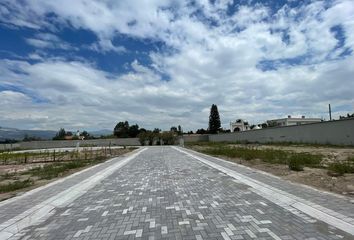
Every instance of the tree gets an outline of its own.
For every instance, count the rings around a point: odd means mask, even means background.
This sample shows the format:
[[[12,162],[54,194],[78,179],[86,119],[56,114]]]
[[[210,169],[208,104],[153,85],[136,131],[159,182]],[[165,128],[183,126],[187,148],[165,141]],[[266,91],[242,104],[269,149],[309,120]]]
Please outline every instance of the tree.
[[[177,132],[178,131],[177,127],[173,126],[170,128],[171,133],[172,132]]]
[[[129,137],[129,125],[128,121],[124,121],[126,122],[120,122],[115,126],[114,131],[114,135],[119,138],[125,138]]]
[[[150,146],[153,145],[155,138],[156,140],[156,135],[160,133],[156,132],[147,131],[146,133],[147,137],[148,143]]]
[[[154,128],[153,133],[160,133],[161,131],[162,130],[158,128]]]
[[[178,135],[183,135],[183,131],[181,126],[179,124],[178,126]]]
[[[57,132],[55,137],[53,137],[53,140],[61,140],[65,139],[66,133],[65,129],[63,128],[59,128],[61,129]]]
[[[85,129],[80,135],[85,139],[92,139],[92,137]]]
[[[176,139],[175,132],[171,131],[167,132],[165,132],[161,133],[161,136],[160,136],[162,140],[164,145],[173,145],[175,143]]]
[[[146,142],[147,138],[147,132],[145,131],[141,131],[138,135],[137,137],[139,138],[139,141],[142,146],[144,146]]]
[[[34,141],[39,141],[42,139],[40,137],[30,136],[26,133],[24,136],[23,140],[21,140],[25,142]]]
[[[347,116],[341,116],[340,114],[339,119],[341,119],[354,118],[354,113],[352,114],[347,113]]]
[[[219,130],[221,126],[221,123],[219,114],[217,106],[214,104],[212,104],[210,112],[209,121],[209,132],[212,134],[216,134]]]
[[[202,128],[200,130],[199,128],[196,132],[196,134],[207,134],[208,132],[208,131]]]
[[[131,126],[130,125],[128,133],[129,137],[135,138],[139,134],[140,130],[139,132],[139,126],[136,124]]]

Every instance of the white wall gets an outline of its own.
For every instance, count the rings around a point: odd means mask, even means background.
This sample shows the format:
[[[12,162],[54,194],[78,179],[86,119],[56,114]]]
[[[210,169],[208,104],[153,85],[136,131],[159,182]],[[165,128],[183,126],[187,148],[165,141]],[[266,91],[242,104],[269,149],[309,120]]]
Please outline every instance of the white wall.
[[[209,141],[218,142],[224,141],[233,142],[243,141],[264,143],[271,142],[287,142],[306,143],[321,144],[344,145],[350,145],[354,146],[354,119],[346,119],[343,120],[324,122],[295,126],[278,127],[247,131],[212,135],[209,135]]]
[[[138,138],[116,138],[114,139],[106,139],[84,140],[73,140],[43,141],[20,142],[15,144],[0,144],[0,150],[17,148],[26,149],[34,149],[49,148],[72,147],[76,147],[79,142],[79,146],[119,146],[124,145],[128,146],[136,145],[140,145]]]

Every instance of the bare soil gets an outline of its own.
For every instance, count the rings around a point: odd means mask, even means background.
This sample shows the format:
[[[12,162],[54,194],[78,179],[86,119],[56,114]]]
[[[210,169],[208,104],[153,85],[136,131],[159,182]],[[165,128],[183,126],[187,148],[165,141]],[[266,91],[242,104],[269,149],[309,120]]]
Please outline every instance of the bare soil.
[[[60,175],[59,177],[48,180],[44,179],[40,179],[37,177],[25,173],[30,169],[52,164],[61,162],[46,162],[38,163],[34,162],[25,164],[18,164],[0,165],[0,184],[7,184],[16,181],[22,181],[30,178],[35,183],[29,187],[10,192],[0,193],[0,201],[2,201],[12,197],[20,195],[26,192],[54,181],[82,170],[89,167],[93,165],[88,165],[84,167],[69,170]],[[107,160],[113,157],[124,155],[128,155],[133,149],[126,148],[128,149],[115,149],[112,156],[107,155]],[[8,174],[12,175],[9,177],[3,177]],[[65,161],[61,161],[62,163],[67,162]]]
[[[342,176],[332,176],[329,174],[327,169],[311,168],[305,167],[303,171],[298,172],[289,170],[288,165],[274,164],[266,163],[260,160],[250,160],[248,161],[237,158],[230,158],[223,156],[218,156],[220,158],[270,173],[283,179],[313,187],[318,189],[345,195],[354,198],[354,174],[345,174]],[[258,144],[253,145],[247,144],[247,146],[259,149],[277,149],[286,151],[303,152],[307,152],[313,154],[323,154],[325,164],[330,162],[341,161],[354,157],[354,148],[319,147],[305,146],[298,145],[290,146],[262,145]],[[208,146],[192,146],[191,149],[198,151],[204,150]],[[234,144],[230,146],[246,147],[246,145],[238,144]]]

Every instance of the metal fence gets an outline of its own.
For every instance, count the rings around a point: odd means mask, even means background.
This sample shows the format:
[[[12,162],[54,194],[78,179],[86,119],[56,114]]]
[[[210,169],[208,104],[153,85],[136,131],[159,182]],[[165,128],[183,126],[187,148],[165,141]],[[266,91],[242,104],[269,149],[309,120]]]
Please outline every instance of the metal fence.
[[[125,150],[121,149],[106,147],[99,148],[99,149],[90,147],[92,148],[83,148],[76,150],[69,151],[47,150],[32,152],[6,152],[0,153],[0,165],[25,164],[37,163],[58,162],[79,160],[93,160],[117,155]]]

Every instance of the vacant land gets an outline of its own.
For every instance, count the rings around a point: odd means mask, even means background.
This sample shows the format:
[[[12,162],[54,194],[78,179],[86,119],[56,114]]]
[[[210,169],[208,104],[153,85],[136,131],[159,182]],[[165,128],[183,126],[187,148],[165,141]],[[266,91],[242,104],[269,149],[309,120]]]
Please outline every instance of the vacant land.
[[[55,152],[51,151],[37,152],[26,152],[16,153],[12,152],[4,153],[0,153],[0,201],[14,196],[22,192],[45,184],[54,179],[65,176],[83,169],[84,168],[103,162],[110,158],[122,155],[127,153],[137,148],[111,148],[113,149],[106,148],[96,149],[86,148],[79,151],[69,151]]]
[[[226,160],[231,161],[267,172],[274,174],[288,180],[312,186],[318,188],[354,197],[354,148],[344,148],[325,146],[293,145],[272,145],[250,144],[211,143],[193,143],[186,146],[192,149],[207,154],[220,157]]]

